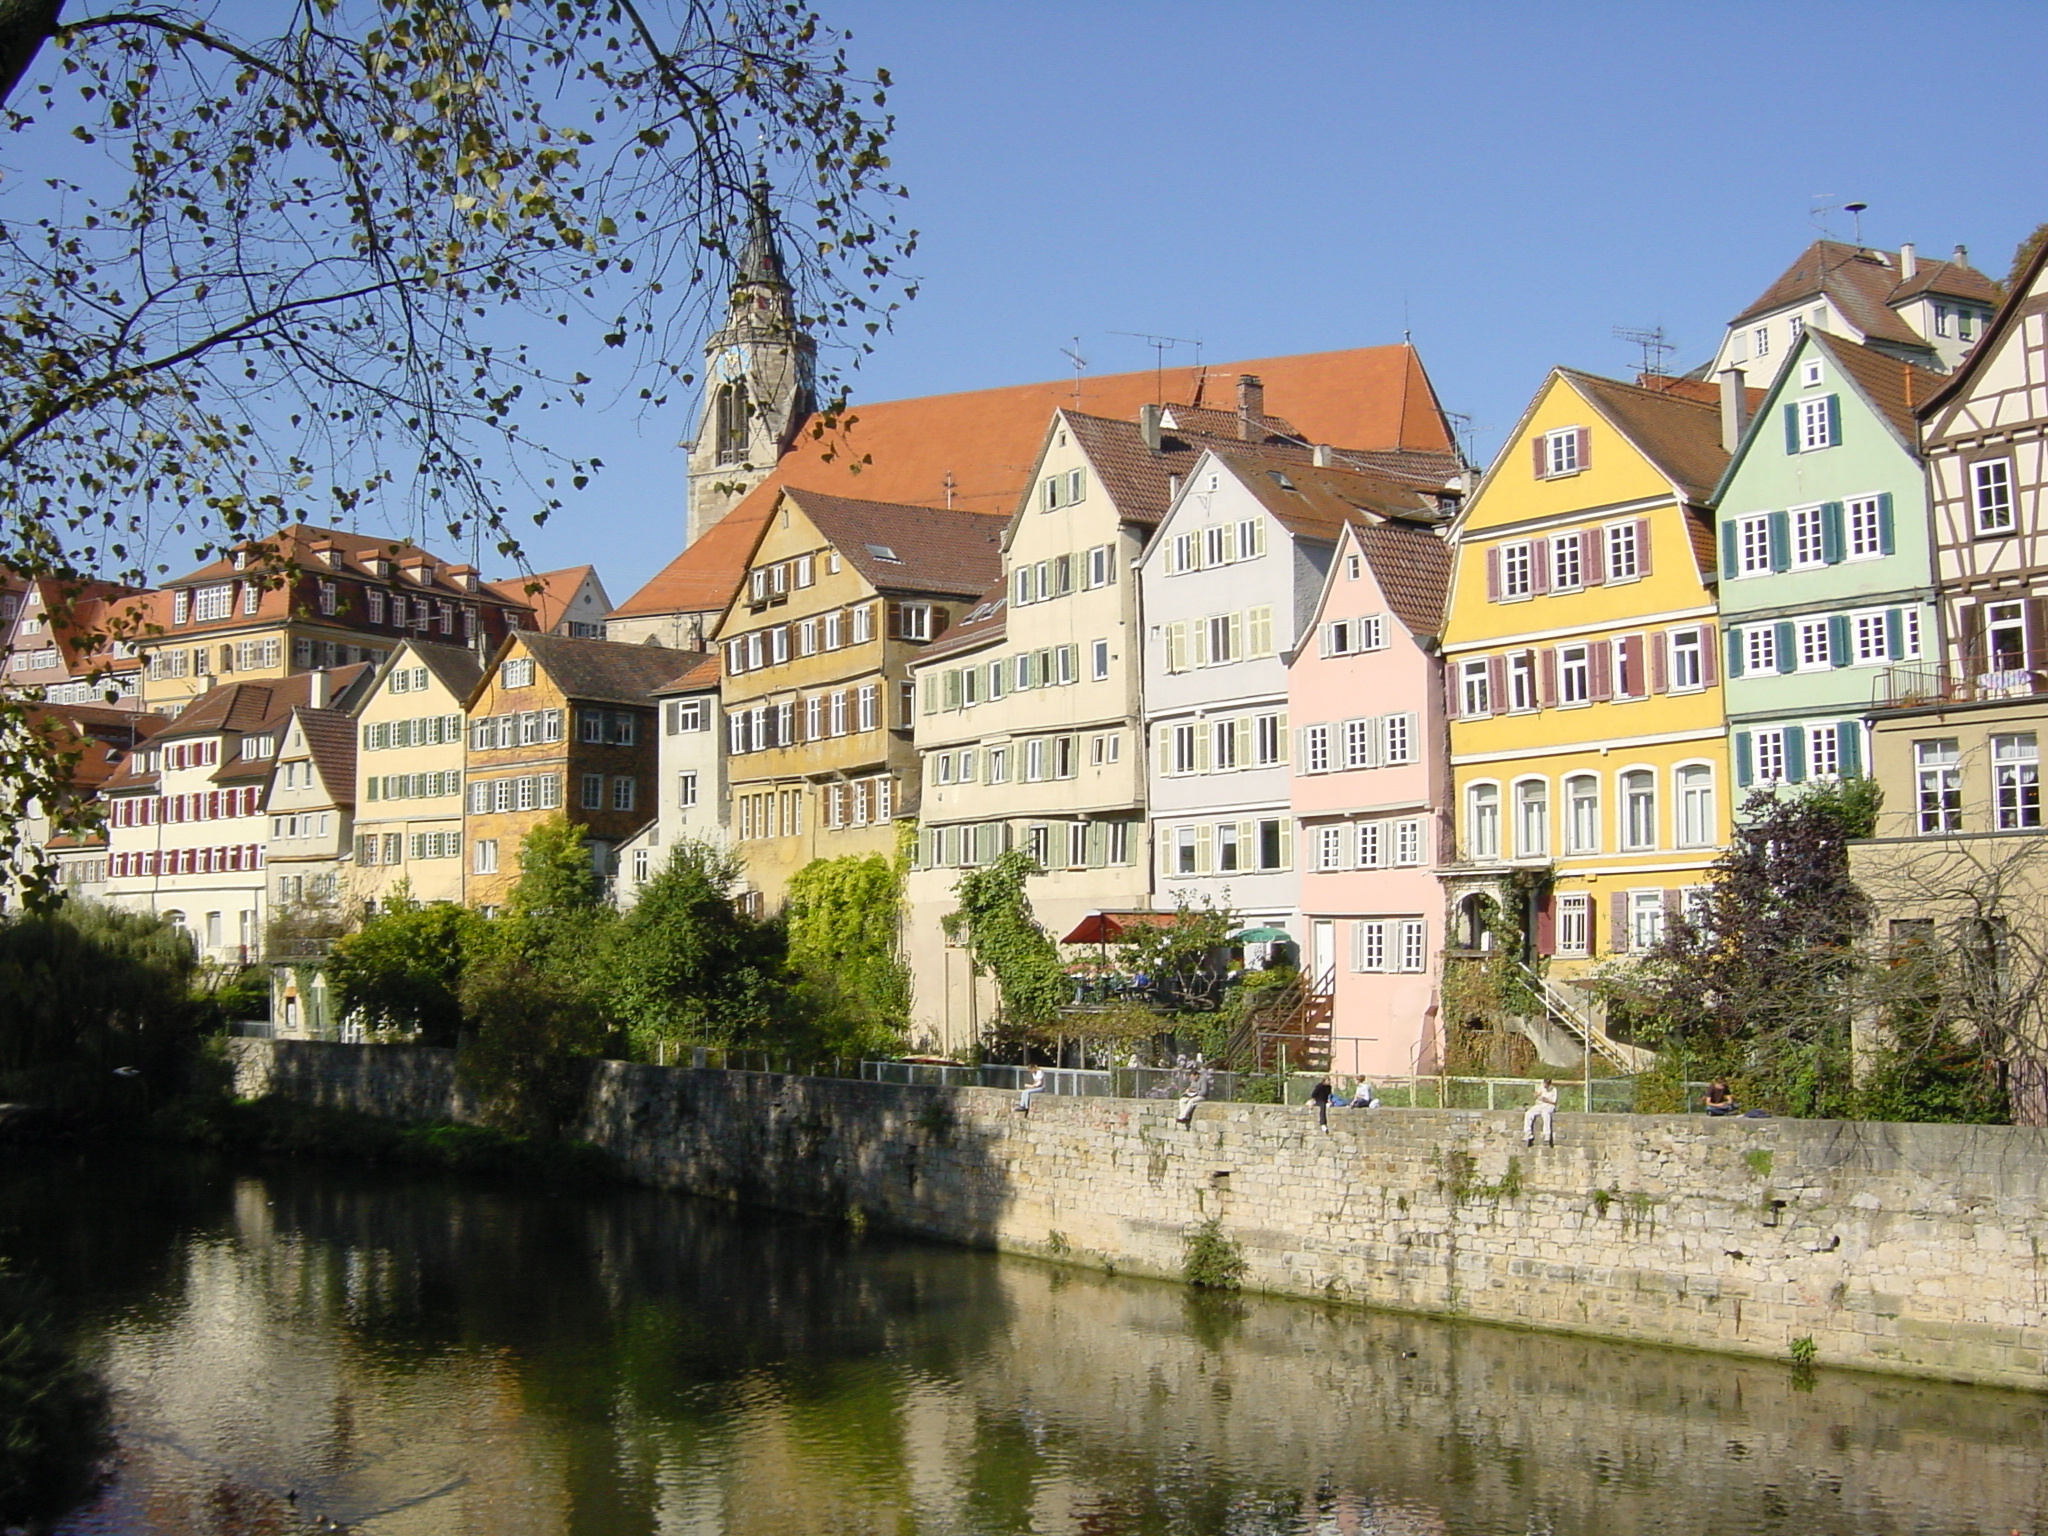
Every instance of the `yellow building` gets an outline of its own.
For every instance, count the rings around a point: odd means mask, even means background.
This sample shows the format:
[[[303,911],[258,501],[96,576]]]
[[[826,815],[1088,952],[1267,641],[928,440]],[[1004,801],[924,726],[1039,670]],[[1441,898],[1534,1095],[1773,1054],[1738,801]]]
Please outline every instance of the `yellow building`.
[[[1565,983],[1599,958],[1652,945],[1725,844],[1731,810],[1715,614],[1712,522],[1705,505],[1726,463],[1719,411],[1676,384],[1656,391],[1559,368],[1547,380],[1457,522],[1454,579],[1444,643],[1459,846],[1443,873],[1452,910],[1452,950],[1489,948],[1488,901],[1507,905],[1524,935],[1525,959],[1555,958],[1548,975]]]

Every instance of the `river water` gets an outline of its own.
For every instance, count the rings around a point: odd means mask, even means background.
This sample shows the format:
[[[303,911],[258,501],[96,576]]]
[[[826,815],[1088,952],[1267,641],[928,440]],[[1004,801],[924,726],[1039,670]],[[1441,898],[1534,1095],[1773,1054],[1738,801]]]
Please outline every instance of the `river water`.
[[[343,1528],[386,1536],[636,1536],[640,1533],[1351,1533],[1566,1536],[2036,1532],[2048,1521],[2048,1400],[2008,1393],[1616,1346],[1282,1301],[1215,1301],[1166,1286],[834,1229],[637,1190],[555,1195],[512,1186],[304,1165],[241,1166],[147,1150],[96,1159],[13,1160],[0,1174],[0,1242],[57,1282],[115,1396],[119,1453],[105,1495],[63,1527],[72,1536],[251,1536]]]

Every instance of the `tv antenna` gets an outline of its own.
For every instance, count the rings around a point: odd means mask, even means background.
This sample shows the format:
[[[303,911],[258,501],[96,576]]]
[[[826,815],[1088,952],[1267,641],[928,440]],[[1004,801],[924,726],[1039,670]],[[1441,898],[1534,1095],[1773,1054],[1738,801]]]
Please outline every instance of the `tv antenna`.
[[[1077,335],[1072,338],[1073,347],[1059,349],[1072,365],[1075,373],[1074,402],[1077,408],[1082,404],[1082,377],[1088,361],[1080,354],[1079,347],[1081,338]]]
[[[1844,204],[1844,211],[1851,213],[1854,220],[1854,244],[1860,249],[1864,244],[1860,218],[1869,205],[1861,201]]]
[[[1640,371],[1643,376],[1662,377],[1667,371],[1665,361],[1666,355],[1675,350],[1675,345],[1669,342],[1663,327],[1659,325],[1651,328],[1615,327],[1613,333],[1615,337],[1642,348],[1642,365]]]
[[[1181,338],[1145,333],[1117,332],[1109,334],[1131,337],[1155,349],[1155,403],[1163,403],[1163,353],[1179,345],[1189,345],[1195,349],[1195,365],[1199,367],[1202,344],[1200,339]]]

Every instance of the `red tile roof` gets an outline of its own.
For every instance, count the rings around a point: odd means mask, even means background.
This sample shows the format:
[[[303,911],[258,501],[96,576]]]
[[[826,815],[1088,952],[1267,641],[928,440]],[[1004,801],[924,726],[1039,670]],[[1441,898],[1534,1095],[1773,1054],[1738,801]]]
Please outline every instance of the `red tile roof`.
[[[1902,280],[1899,254],[1824,240],[1811,244],[1765,292],[1729,323],[1734,326],[1825,293],[1865,336],[1915,346],[1928,345],[1890,306],[1926,291],[1996,306],[2003,295],[1997,283],[1968,266],[1949,261],[1920,260],[1915,278]]]
[[[675,676],[678,665],[677,652],[663,648],[522,631],[511,644],[521,645],[570,700],[650,706],[654,694]]]
[[[1947,376],[1906,362],[1893,355],[1821,332],[1812,332],[1812,343],[1827,354],[1851,377],[1874,408],[1886,418],[1909,448],[1916,448],[1919,439],[1915,412],[1947,382]]]
[[[1109,419],[1133,417],[1142,404],[1171,402],[1229,412],[1234,432],[1236,380],[1245,372],[1262,378],[1267,402],[1311,440],[1366,450],[1403,449],[1454,455],[1455,445],[1425,370],[1412,346],[1397,345],[1210,365],[1056,381],[856,406],[835,426],[814,417],[765,483],[614,612],[619,617],[722,610],[730,600],[758,533],[776,502],[770,488],[784,485],[887,502],[1011,515],[1032,472],[1049,415],[1062,406]],[[738,518],[754,523],[719,537]]]
[[[310,756],[319,772],[323,785],[338,806],[353,806],[355,802],[357,735],[354,716],[341,710],[302,708],[294,709],[293,715],[305,738]]]
[[[550,632],[564,618],[568,607],[587,580],[595,574],[595,567],[587,564],[554,571],[484,583],[485,588],[509,602],[529,607],[535,615],[535,628]]]
[[[1218,450],[1217,454],[1276,519],[1297,535],[1334,542],[1361,511],[1378,518],[1418,521],[1431,526],[1447,519],[1435,495],[1386,477],[1350,469],[1297,464],[1273,465],[1264,459]]]
[[[1001,542],[1010,516],[861,500],[787,486],[784,493],[797,504],[836,550],[878,591],[973,597],[1000,576]]]
[[[1708,502],[1730,457],[1722,445],[1719,407],[1667,391],[1655,391],[1570,369],[1559,369],[1558,374],[1571,381],[1592,404],[1694,502]]]
[[[1351,532],[1396,617],[1414,636],[1429,637],[1441,634],[1453,560],[1451,547],[1440,531],[1412,523],[1386,522],[1382,523],[1354,523]]]
[[[658,696],[670,696],[717,690],[722,676],[721,658],[717,652],[691,654],[675,676],[653,691]]]

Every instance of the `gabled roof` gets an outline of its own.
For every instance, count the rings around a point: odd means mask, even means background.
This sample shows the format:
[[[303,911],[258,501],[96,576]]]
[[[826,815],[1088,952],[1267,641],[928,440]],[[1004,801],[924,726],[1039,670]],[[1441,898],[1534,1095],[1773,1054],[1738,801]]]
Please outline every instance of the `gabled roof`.
[[[2048,241],[2043,241],[2038,246],[1973,348],[1936,394],[1916,410],[1921,422],[1929,422],[1936,413],[1970,388],[1978,372],[1999,349],[2037,285],[2048,262]]]
[[[221,684],[198,698],[161,732],[161,739],[168,740],[222,733],[249,733],[282,726],[293,709],[310,705],[314,673],[299,673],[282,678]],[[349,698],[352,690],[376,670],[366,662],[329,670],[330,707]]]
[[[1763,294],[1730,322],[1731,327],[1825,294],[1865,336],[1922,348],[1926,341],[1890,307],[1922,293],[1938,293],[1995,306],[2002,296],[1997,283],[1958,261],[1919,260],[1915,277],[1902,280],[1899,253],[1823,240],[1812,243]]]
[[[722,661],[716,651],[690,655],[673,678],[653,691],[659,696],[672,696],[717,690],[722,676]],[[673,658],[676,654],[671,650],[669,654]]]
[[[1716,406],[1678,394],[1651,390],[1575,370],[1560,368],[1557,375],[1571,382],[1592,405],[1695,504],[1707,503],[1730,457],[1722,445],[1720,412]]]
[[[535,615],[535,629],[550,631],[563,620],[571,603],[586,582],[596,580],[595,567],[587,564],[549,572],[485,583],[486,588],[509,602],[529,607]]]
[[[1875,410],[1890,424],[1908,451],[1917,452],[1917,411],[1947,383],[1947,376],[1902,360],[1893,355],[1822,332],[1808,332],[1806,337],[1817,350],[1823,351],[1848,375]]]
[[[294,710],[292,717],[303,735],[308,752],[331,799],[339,806],[353,806],[355,799],[357,736],[353,717],[342,711],[301,707]]]
[[[390,652],[379,668],[376,684],[381,687],[385,675],[396,667],[400,657],[410,654],[423,666],[458,700],[467,700],[481,679],[485,669],[485,659],[472,648],[408,639]],[[366,702],[370,691],[365,690],[364,697]]]
[[[1355,470],[1297,464],[1273,465],[1260,459],[1218,449],[1212,450],[1258,500],[1285,527],[1298,536],[1335,542],[1345,527],[1365,512],[1376,518],[1415,521],[1431,526],[1445,521],[1435,496],[1393,479]]]
[[[934,660],[978,649],[1002,641],[1006,634],[1007,606],[1007,582],[1000,578],[935,641],[925,647],[913,660],[912,666],[922,666]]]
[[[27,727],[62,751],[77,753],[71,768],[71,783],[77,790],[92,791],[114,779],[135,749],[155,736],[170,722],[165,717],[95,705],[65,705],[34,703],[25,706],[23,717]]]
[[[878,591],[939,593],[967,598],[980,594],[1000,573],[1000,546],[1009,516],[853,499],[787,486],[783,493],[800,508],[832,546]]]
[[[405,588],[445,597],[463,596],[498,606],[529,607],[524,598],[512,598],[482,582],[472,592],[465,582],[473,568],[448,562],[410,541],[292,523],[268,535],[237,545],[235,555],[223,556],[163,584],[167,590],[246,577],[251,569],[274,571],[280,566],[294,565],[309,573],[339,572],[374,581],[393,579],[371,570],[371,561],[388,561],[406,571]],[[410,572],[423,571],[428,579],[420,582]],[[327,550],[325,561],[315,553],[322,546]],[[235,562],[240,555],[248,557],[240,567]]]
[[[1352,523],[1350,531],[1396,617],[1414,636],[1429,637],[1441,634],[1454,559],[1449,543],[1439,531],[1410,522]]]
[[[732,600],[756,537],[776,503],[771,487],[791,486],[894,503],[1010,514],[1027,486],[1047,419],[1062,406],[1108,419],[1134,418],[1140,404],[1174,402],[1204,410],[1228,409],[1235,434],[1234,388],[1241,373],[1261,377],[1267,400],[1310,440],[1372,451],[1398,449],[1456,455],[1451,434],[1416,350],[1406,344],[1071,379],[857,406],[834,425],[821,416],[806,421],[768,479],[691,547],[613,612],[619,617],[721,610]],[[721,531],[743,516],[755,522],[753,530],[736,529],[711,550]]]
[[[677,670],[677,653],[663,648],[522,631],[508,639],[500,657],[513,645],[525,647],[568,699],[644,706],[650,704],[654,693],[673,678]]]

